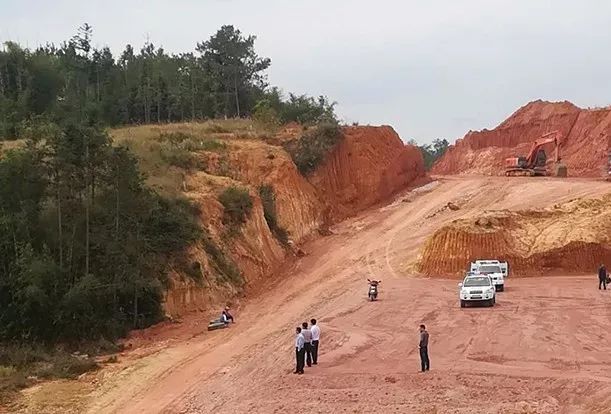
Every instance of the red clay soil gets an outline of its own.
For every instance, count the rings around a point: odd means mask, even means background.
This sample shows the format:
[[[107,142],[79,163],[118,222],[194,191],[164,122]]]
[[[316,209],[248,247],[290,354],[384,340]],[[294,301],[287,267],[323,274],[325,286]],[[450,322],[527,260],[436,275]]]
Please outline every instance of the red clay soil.
[[[334,222],[353,215],[366,208],[386,200],[392,195],[426,176],[422,155],[416,146],[404,144],[391,126],[373,127],[369,126],[343,127],[343,139],[328,157],[323,165],[314,172],[308,179],[319,191],[323,199],[330,205],[330,218]]]
[[[478,217],[456,220],[435,232],[428,240],[424,247],[419,267],[420,272],[432,277],[462,276],[467,269],[467,264],[474,260],[485,258],[498,258],[509,262],[511,266],[511,274],[518,276],[533,276],[550,274],[585,273],[593,272],[602,263],[611,263],[611,193],[600,199],[577,200],[542,210],[506,211],[488,212]]]
[[[568,176],[600,177],[607,163],[607,151],[611,144],[611,108],[593,109],[582,109],[569,102],[547,102],[539,100],[528,104],[518,110],[493,130],[471,131],[449,148],[447,152],[433,167],[432,174],[474,174],[497,175],[503,173],[505,157],[526,156],[533,141],[545,133],[557,130],[561,133],[564,141],[560,149],[561,158],[568,168]],[[549,156],[553,150],[553,144],[546,148]]]
[[[396,193],[425,179],[426,175],[420,150],[413,146],[406,146],[392,128],[387,126],[342,127],[342,140],[310,176],[305,177],[300,173],[289,155],[280,144],[274,145],[259,139],[226,139],[227,152],[204,151],[199,154],[206,171],[195,171],[185,176],[186,195],[202,209],[201,222],[218,246],[222,246],[243,274],[246,290],[251,290],[267,284],[286,264],[289,253],[273,234],[265,220],[258,189],[263,185],[273,185],[278,224],[287,231],[290,239],[297,247],[328,226],[384,201]],[[208,309],[211,305],[234,298],[238,292],[231,283],[217,283],[214,267],[201,245],[191,248],[189,260],[202,270],[203,284],[178,274],[172,275],[172,286],[166,293],[165,312],[176,318],[189,311]],[[223,208],[216,196],[228,186],[234,186],[248,190],[253,200],[253,210],[244,224],[238,237],[222,237],[228,232],[223,223]],[[282,139],[294,139],[299,132],[298,126],[292,125],[281,131]]]
[[[23,393],[22,407],[9,412],[61,414],[180,413],[188,414],[281,413],[308,414],[317,413],[590,414],[608,414],[611,406],[611,366],[609,318],[611,291],[599,291],[593,270],[583,277],[512,278],[493,308],[460,309],[456,281],[412,277],[411,263],[416,260],[427,237],[454,220],[480,217],[485,209],[518,211],[555,206],[576,198],[597,197],[609,188],[606,182],[585,179],[559,180],[549,178],[451,177],[403,202],[368,211],[333,227],[333,235],[307,243],[308,255],[283,271],[280,283],[246,299],[236,316],[237,323],[223,331],[205,332],[206,317],[200,319],[202,325],[190,329],[195,336],[187,341],[156,342],[162,347],[137,359],[120,356],[119,361],[76,380],[44,383]],[[300,376],[292,374],[294,363],[293,337],[296,324],[312,316],[318,317],[322,332],[320,362]],[[418,373],[418,325],[423,322],[430,332],[431,372]],[[378,302],[368,302],[366,278],[384,279]],[[435,212],[449,203],[457,204],[461,209]]]

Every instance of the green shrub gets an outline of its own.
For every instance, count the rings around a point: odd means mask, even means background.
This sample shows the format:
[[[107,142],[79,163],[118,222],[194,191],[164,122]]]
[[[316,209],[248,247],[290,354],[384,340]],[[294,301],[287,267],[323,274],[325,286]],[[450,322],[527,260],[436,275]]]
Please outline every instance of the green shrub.
[[[97,369],[98,365],[90,355],[74,355],[66,350],[60,350],[48,349],[40,345],[21,343],[1,343],[0,348],[0,402],[6,401],[19,390],[31,385],[38,379],[76,378],[83,373]]]
[[[322,124],[315,128],[307,130],[298,140],[287,143],[285,148],[291,156],[299,171],[305,176],[315,170],[318,165],[323,162],[327,154],[332,151],[342,138],[340,127],[332,123]]]
[[[224,254],[224,253],[211,238],[207,233],[202,239],[204,249],[211,261],[213,267],[217,273],[217,278],[222,281],[230,281],[236,284],[241,285],[244,281],[241,273],[233,261]]]
[[[229,225],[238,227],[245,223],[253,207],[253,202],[249,192],[245,189],[243,189],[232,186],[232,187],[227,188],[219,195],[218,199],[224,207],[224,212],[223,223]]]
[[[197,156],[197,155],[187,150],[180,148],[167,148],[161,150],[161,157],[163,161],[170,165],[178,167],[186,170],[201,169],[205,169],[205,165]]]
[[[288,232],[278,224],[277,218],[276,201],[276,197],[274,189],[272,185],[263,185],[259,187],[259,194],[262,201],[264,216],[269,228],[277,239],[284,245],[288,245]]]
[[[262,126],[267,129],[272,129],[277,128],[280,124],[280,119],[277,111],[272,107],[271,103],[267,98],[262,100],[258,101],[254,107],[252,116],[255,121]]]
[[[218,165],[218,169],[216,172],[218,175],[226,177],[233,178],[233,176],[230,163],[228,157],[224,153],[219,159]]]
[[[151,150],[155,150],[159,152],[160,158],[166,163],[186,170],[199,169],[206,169],[204,163],[195,152],[200,151],[221,151],[226,149],[226,144],[217,140],[208,138],[197,138],[192,135],[181,132],[174,132],[170,133],[161,133],[158,139],[159,144],[151,145]]]

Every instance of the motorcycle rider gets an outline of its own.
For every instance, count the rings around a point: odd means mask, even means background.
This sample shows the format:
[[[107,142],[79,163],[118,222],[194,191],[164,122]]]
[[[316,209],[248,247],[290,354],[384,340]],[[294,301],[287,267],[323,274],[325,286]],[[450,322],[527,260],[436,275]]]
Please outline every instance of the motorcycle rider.
[[[234,317],[230,314],[229,309],[230,309],[229,306],[226,306],[224,311],[223,311],[226,316],[226,319],[232,323],[234,323]]]
[[[370,287],[369,290],[368,294],[370,293],[372,289],[374,290],[375,294],[374,293],[374,298],[377,297],[379,283],[381,283],[381,280],[373,280],[367,279],[368,282]]]

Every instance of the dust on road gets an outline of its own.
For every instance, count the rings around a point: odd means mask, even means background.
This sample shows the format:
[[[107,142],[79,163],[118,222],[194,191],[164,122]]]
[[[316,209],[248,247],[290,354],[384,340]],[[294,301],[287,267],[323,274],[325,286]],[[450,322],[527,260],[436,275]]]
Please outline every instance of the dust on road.
[[[610,188],[606,183],[584,180],[474,178],[451,178],[403,203],[397,202],[337,225],[333,235],[307,245],[309,255],[286,270],[283,282],[247,302],[231,329],[200,335],[184,342],[169,344],[161,350],[107,369],[97,375],[93,390],[74,404],[72,412],[105,413],[284,413],[373,412],[388,413],[609,413],[611,404],[610,340],[611,292],[598,292],[595,276],[510,279],[505,292],[500,294],[495,308],[458,308],[456,280],[418,279],[411,273],[425,238],[454,219],[474,217],[486,209],[522,209],[545,206],[581,197],[599,196]],[[292,349],[294,326],[316,316],[322,329],[320,364],[299,377],[292,374],[294,354]],[[430,333],[431,373],[418,373],[418,326],[425,322]],[[379,302],[366,301],[367,277],[383,279]],[[460,211],[440,209],[450,202],[461,205]],[[72,411],[64,405],[61,412]]]

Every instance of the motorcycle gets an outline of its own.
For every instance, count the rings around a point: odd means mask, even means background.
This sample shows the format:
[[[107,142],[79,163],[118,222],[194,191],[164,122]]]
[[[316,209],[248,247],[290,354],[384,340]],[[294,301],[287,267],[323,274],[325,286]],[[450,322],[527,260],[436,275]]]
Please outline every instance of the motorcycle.
[[[368,283],[369,281],[368,298],[372,301],[376,300],[378,295],[378,284],[382,282],[380,281],[367,279]]]
[[[221,317],[217,319],[209,321],[208,328],[209,331],[226,328],[228,327],[230,323],[235,323],[233,316],[229,312],[229,307],[226,307],[223,311]]]

